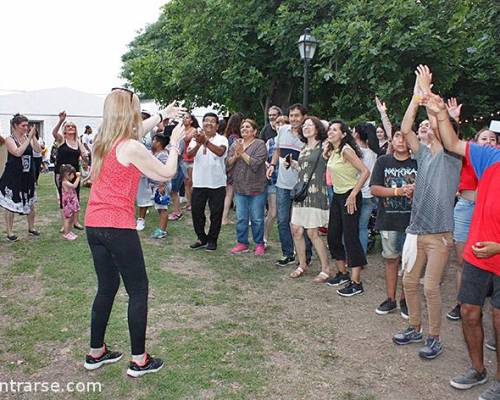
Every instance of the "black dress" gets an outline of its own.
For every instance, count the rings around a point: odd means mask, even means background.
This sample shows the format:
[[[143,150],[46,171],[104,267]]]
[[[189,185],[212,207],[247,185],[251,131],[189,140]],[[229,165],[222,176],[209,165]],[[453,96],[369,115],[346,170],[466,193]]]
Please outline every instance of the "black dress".
[[[60,175],[60,169],[63,164],[68,164],[73,166],[77,172],[80,170],[80,157],[81,155],[80,148],[75,149],[69,146],[64,142],[58,147],[56,161],[54,170],[55,176],[55,181],[56,185],[59,195],[59,204],[61,209],[63,208],[62,203],[62,189]],[[76,187],[77,196],[79,200],[80,186],[80,182],[77,188]]]
[[[33,156],[33,150],[31,144],[29,144],[21,157],[14,156],[8,152],[7,161],[4,172],[0,179],[0,206],[12,212],[25,215],[30,214],[37,199],[35,188],[35,178]],[[20,144],[13,135],[12,137],[19,148]]]

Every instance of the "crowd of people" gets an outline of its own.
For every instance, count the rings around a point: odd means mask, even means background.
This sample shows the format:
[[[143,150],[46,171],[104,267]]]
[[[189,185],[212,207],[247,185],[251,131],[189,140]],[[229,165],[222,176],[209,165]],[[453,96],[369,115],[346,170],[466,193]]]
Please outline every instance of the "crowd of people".
[[[163,361],[145,352],[148,284],[138,233],[145,228],[145,216],[151,206],[158,211],[158,225],[150,238],[161,240],[168,235],[168,221],[180,221],[184,213],[191,211],[195,239],[190,246],[193,250],[217,251],[221,226],[230,223],[230,210],[233,203],[236,213],[234,248],[226,250],[236,256],[251,251],[249,233],[251,229],[254,256],[263,257],[270,244],[270,232],[276,219],[282,257],[274,263],[279,267],[293,266],[290,278],[299,280],[311,266],[314,248],[320,267],[314,282],[336,287],[339,296],[351,297],[365,293],[362,276],[366,275],[369,223],[375,213],[385,264],[386,295],[374,312],[383,315],[399,310],[408,327],[391,338],[397,346],[424,342],[418,353],[423,359],[435,359],[445,348],[440,336],[442,315],[441,282],[453,246],[457,253],[456,274],[457,304],[447,314],[448,320],[462,320],[464,335],[472,366],[465,374],[454,377],[449,384],[458,389],[467,389],[487,381],[483,358],[482,308],[486,297],[491,296],[495,340],[487,346],[495,350],[500,332],[500,207],[496,199],[500,186],[500,154],[497,133],[485,128],[468,141],[460,139],[459,124],[461,107],[453,97],[446,102],[432,91],[432,74],[427,66],[417,67],[415,87],[401,125],[392,123],[385,103],[376,98],[374,103],[380,114],[380,125],[367,122],[351,127],[342,120],[327,121],[309,114],[302,104],[291,105],[286,116],[278,106],[268,108],[268,123],[259,131],[256,122],[240,113],[232,114],[223,130],[217,113],[206,113],[200,125],[195,117],[173,103],[155,115],[140,112],[139,98],[130,90],[116,87],[106,98],[102,125],[97,135],[79,141],[75,125],[62,113],[52,133],[58,146],[54,173],[61,211],[63,239],[76,240],[73,229],[86,230],[98,280],[98,290],[92,307],[91,347],[84,366],[91,370],[120,359],[123,354],[109,350],[104,343],[104,334],[121,275],[129,296],[129,326],[133,356],[127,374],[135,377],[161,369]],[[5,141],[9,154],[5,171],[0,180],[0,206],[6,209],[7,240],[18,240],[11,230],[15,213],[28,216],[29,234],[40,235],[34,227],[36,194],[32,159],[34,151],[41,151],[26,117],[17,114],[12,120],[12,133]],[[79,222],[79,188],[82,181],[92,183],[84,227]],[[494,382],[479,398],[483,400],[500,399],[500,370]],[[424,341],[422,319],[421,282],[426,302],[428,331]],[[419,108],[424,107],[428,117],[415,126]],[[89,166],[86,178],[80,175],[80,161]],[[397,291],[399,275],[403,276],[399,297]],[[186,201],[182,207],[181,194]]]

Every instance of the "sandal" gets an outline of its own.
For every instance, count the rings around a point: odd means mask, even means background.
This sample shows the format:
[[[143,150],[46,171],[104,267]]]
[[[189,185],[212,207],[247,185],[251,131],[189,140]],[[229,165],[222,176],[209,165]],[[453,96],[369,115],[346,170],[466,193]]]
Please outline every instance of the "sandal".
[[[35,229],[31,230],[28,230],[29,234],[33,235],[34,236],[40,236],[40,232]]]
[[[74,224],[74,228],[78,230],[84,230],[84,227],[81,225]]]
[[[327,282],[330,277],[328,274],[322,271],[314,278],[313,282],[316,283],[323,283]]]
[[[301,276],[306,272],[307,268],[305,268],[305,269],[299,266],[290,274],[291,279],[292,278],[299,278]]]

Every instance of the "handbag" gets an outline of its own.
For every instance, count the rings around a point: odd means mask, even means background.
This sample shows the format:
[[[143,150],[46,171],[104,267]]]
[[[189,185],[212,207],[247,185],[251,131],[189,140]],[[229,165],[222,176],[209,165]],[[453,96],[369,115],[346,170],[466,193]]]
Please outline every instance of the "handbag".
[[[306,198],[308,194],[308,189],[312,176],[316,170],[320,157],[322,157],[322,152],[320,151],[316,160],[308,180],[307,182],[301,181],[297,182],[292,189],[290,193],[290,197],[292,201],[297,202],[303,202]],[[319,145],[321,147],[321,141]]]

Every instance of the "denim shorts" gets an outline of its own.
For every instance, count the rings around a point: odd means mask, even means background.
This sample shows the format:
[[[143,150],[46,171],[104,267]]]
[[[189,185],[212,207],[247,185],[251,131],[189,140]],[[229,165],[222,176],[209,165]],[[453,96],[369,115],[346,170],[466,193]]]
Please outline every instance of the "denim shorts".
[[[184,177],[188,177],[188,169],[192,169],[193,167],[193,162],[185,161],[183,160],[180,165],[181,167],[182,173]]]
[[[467,240],[470,226],[475,203],[475,202],[464,199],[460,197],[457,202],[454,208],[454,226],[453,239],[457,242],[466,242]]]
[[[174,192],[178,193],[179,192],[184,180],[184,175],[180,166],[179,165],[177,172],[177,173],[173,179],[171,181],[172,188],[172,192]]]
[[[267,192],[268,196],[270,194],[276,194],[276,185],[270,184],[268,184],[267,188]]]
[[[404,231],[381,231],[380,233],[382,245],[382,254],[383,258],[388,259],[395,259],[401,256],[403,247],[405,240],[406,235]]]

